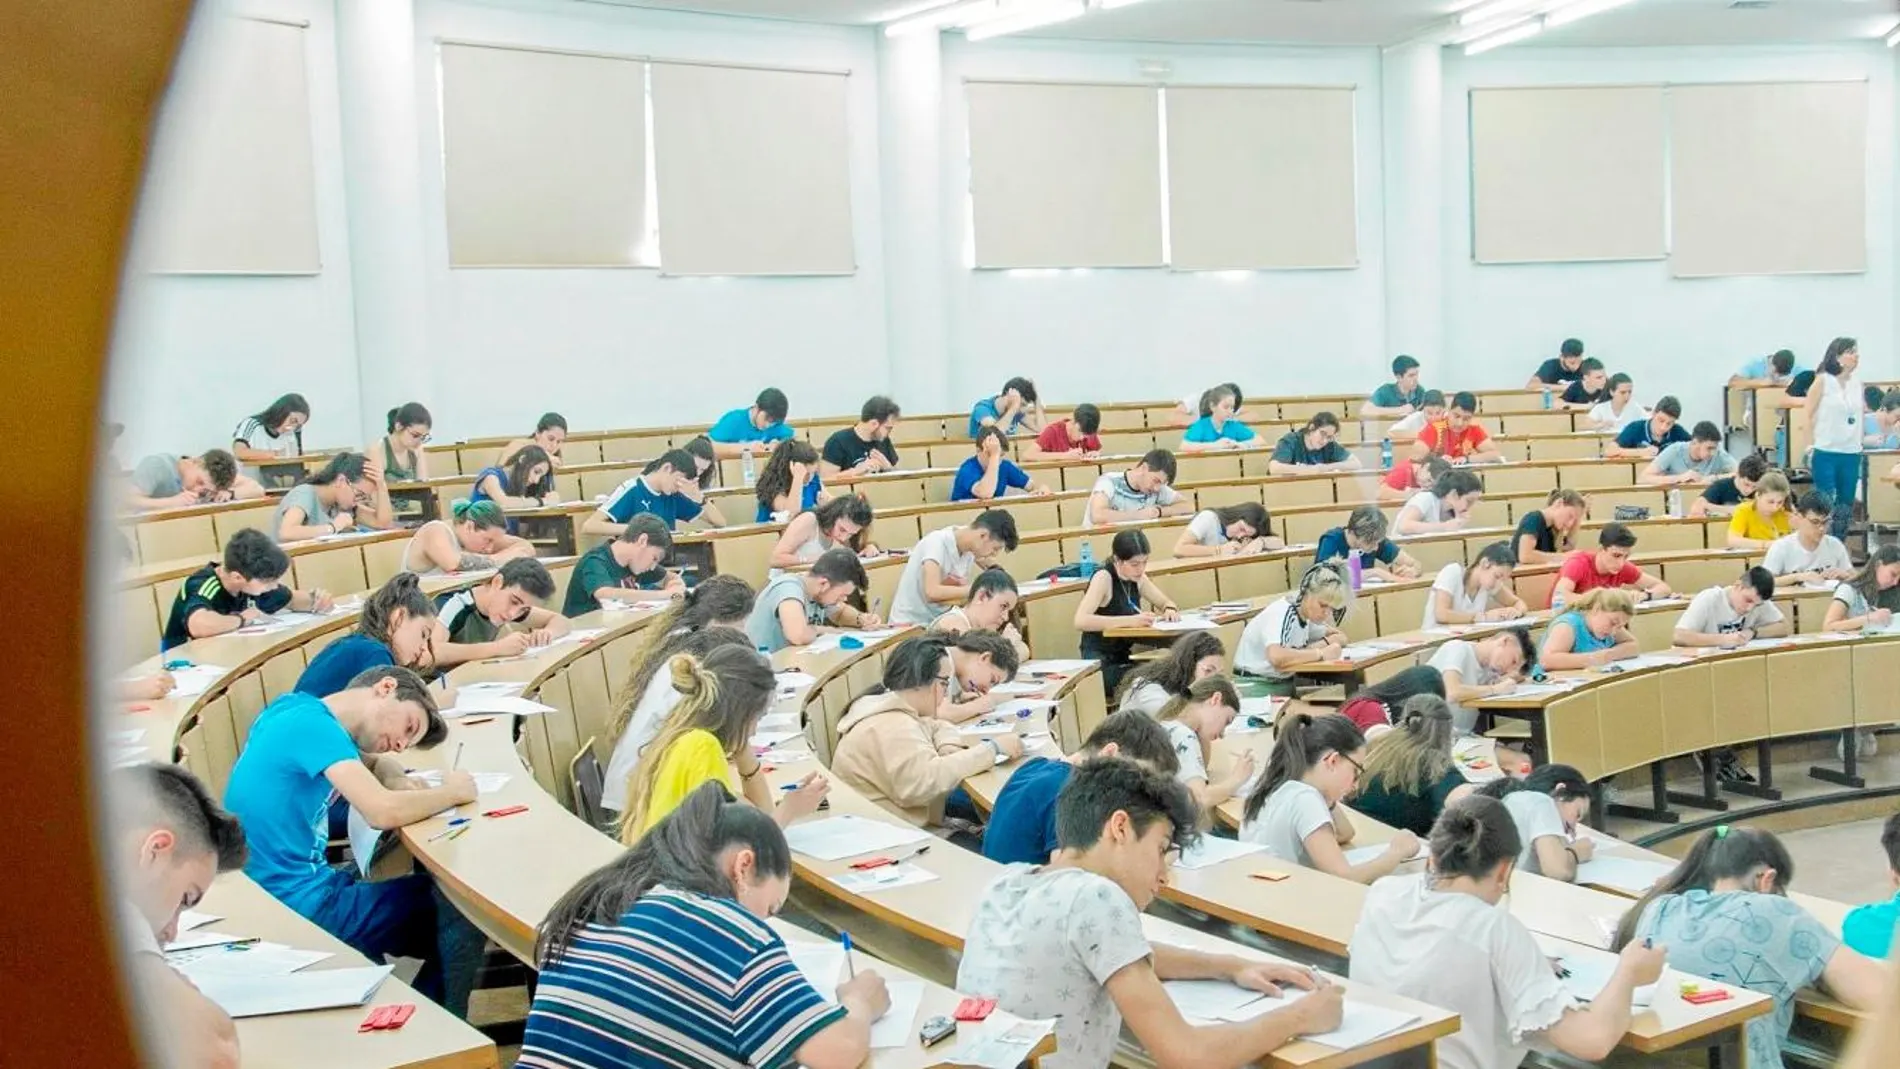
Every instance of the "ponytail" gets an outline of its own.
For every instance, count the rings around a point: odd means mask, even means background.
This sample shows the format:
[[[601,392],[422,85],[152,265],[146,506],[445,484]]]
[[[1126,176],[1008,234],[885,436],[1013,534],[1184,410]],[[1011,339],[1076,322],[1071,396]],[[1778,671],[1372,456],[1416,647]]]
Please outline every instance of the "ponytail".
[[[614,700],[614,714],[610,722],[608,736],[610,742],[617,745],[655,677],[676,657],[682,655],[702,660],[714,650],[729,645],[752,649],[750,641],[745,632],[729,627],[709,627],[694,629],[661,628],[662,621],[656,620],[644,630],[654,637],[638,649],[630,659],[632,670]]]
[[[656,738],[641,754],[627,786],[628,805],[618,831],[624,845],[639,843],[661,768],[669,749],[690,731],[705,731],[715,736],[729,759],[747,744],[757,720],[764,714],[776,692],[776,679],[770,667],[753,649],[725,644],[698,659],[684,654],[673,656],[666,664],[674,688],[682,698]]]
[[[400,427],[411,427],[415,426],[432,427],[433,421],[430,413],[426,407],[416,402],[409,402],[392,409],[387,414],[387,433],[392,434]]]
[[[1206,702],[1217,695],[1225,707],[1237,713],[1240,705],[1240,699],[1237,689],[1225,676],[1215,675],[1195,681],[1185,692],[1171,696],[1156,714],[1155,719],[1163,722],[1175,720],[1191,705]]]
[[[432,602],[421,589],[419,576],[411,572],[404,571],[396,574],[367,598],[360,612],[356,631],[387,646],[393,646],[391,636],[396,623],[393,615],[400,610],[408,618],[420,617],[434,619],[437,614]]]
[[[303,483],[320,486],[327,485],[342,477],[353,483],[363,480],[367,464],[367,458],[363,453],[346,452],[335,455],[318,471],[305,477]]]
[[[1260,781],[1246,800],[1243,816],[1247,823],[1255,820],[1271,794],[1284,783],[1301,779],[1329,752],[1347,754],[1365,747],[1365,737],[1351,720],[1335,714],[1297,713],[1281,721],[1270,757]]]
[[[1593,794],[1590,783],[1580,770],[1567,764],[1554,763],[1540,766],[1522,779],[1507,776],[1485,784],[1478,792],[1490,797],[1502,799],[1520,791],[1529,791],[1548,795],[1560,803],[1590,798]]]
[[[1437,817],[1428,839],[1433,879],[1483,878],[1495,870],[1500,863],[1519,856],[1523,843],[1514,820],[1505,806],[1494,798],[1482,795],[1472,795],[1449,806]]]
[[[1661,896],[1693,890],[1710,890],[1719,880],[1744,878],[1760,868],[1774,869],[1776,877],[1773,893],[1784,895],[1794,876],[1794,863],[1784,846],[1772,833],[1752,827],[1721,825],[1704,834],[1671,872],[1656,884],[1622,917],[1613,940],[1612,951],[1619,951],[1633,940],[1636,928],[1649,905]]]
[[[1383,735],[1370,746],[1364,774],[1368,783],[1376,779],[1390,792],[1422,796],[1454,769],[1452,756],[1453,718],[1445,698],[1430,694],[1417,694],[1405,700],[1393,721],[1394,730]]]

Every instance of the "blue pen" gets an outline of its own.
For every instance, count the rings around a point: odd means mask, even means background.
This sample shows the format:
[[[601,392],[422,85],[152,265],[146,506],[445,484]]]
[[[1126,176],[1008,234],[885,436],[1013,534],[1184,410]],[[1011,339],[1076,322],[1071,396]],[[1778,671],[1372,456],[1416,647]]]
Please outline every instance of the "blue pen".
[[[849,979],[855,980],[855,968],[851,953],[852,949],[852,941],[848,932],[841,932],[841,942],[845,952]]]

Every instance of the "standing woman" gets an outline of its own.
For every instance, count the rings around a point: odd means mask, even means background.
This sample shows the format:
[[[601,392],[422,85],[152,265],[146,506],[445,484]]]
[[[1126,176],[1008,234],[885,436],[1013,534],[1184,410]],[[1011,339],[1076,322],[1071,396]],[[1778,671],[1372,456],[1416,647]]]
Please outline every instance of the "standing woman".
[[[1500,541],[1486,546],[1469,564],[1449,563],[1441,570],[1427,596],[1421,627],[1426,630],[1445,626],[1518,619],[1526,613],[1526,605],[1508,585],[1516,561],[1510,544]]]
[[[530,444],[517,451],[506,468],[495,466],[485,468],[476,474],[471,494],[473,502],[492,501],[504,509],[533,507],[559,502],[559,495],[551,490],[553,465],[549,455],[540,446]]]
[[[498,455],[496,466],[508,467],[518,452],[531,445],[540,447],[554,469],[558,470],[562,465],[562,451],[568,431],[567,421],[559,413],[549,412],[540,417],[532,437],[512,440],[505,445]]]
[[[1813,445],[1810,462],[1815,490],[1829,494],[1835,504],[1830,529],[1835,538],[1845,539],[1853,517],[1858,488],[1863,444],[1862,391],[1856,375],[1859,357],[1856,339],[1841,337],[1830,343],[1806,398],[1805,409],[1809,421]]]
[[[823,489],[818,476],[818,453],[806,440],[789,438],[776,445],[756,478],[754,489],[758,504],[754,523],[772,522],[778,514],[786,517],[815,508],[823,498]]]
[[[1453,721],[1450,708],[1442,697],[1425,693],[1406,699],[1391,730],[1369,745],[1360,792],[1355,799],[1355,809],[1368,816],[1421,837],[1428,835],[1442,810],[1475,791],[1452,759]]]
[[[300,429],[309,421],[310,408],[304,397],[296,392],[281,396],[264,410],[240,421],[232,435],[232,453],[243,466],[242,474],[254,479],[260,477],[255,464],[286,455],[300,455],[302,450]]]
[[[308,476],[284,495],[276,509],[269,532],[275,542],[282,543],[306,540],[349,531],[359,526],[383,529],[391,525],[388,496],[379,478],[372,479],[367,458],[361,453],[343,453],[335,456],[320,470]],[[357,508],[366,505],[365,515],[357,515]]]
[[[1480,793],[1501,800],[1514,821],[1523,846],[1518,865],[1523,871],[1566,882],[1575,882],[1580,864],[1593,859],[1594,841],[1575,832],[1580,823],[1589,813],[1592,795],[1590,783],[1577,768],[1563,764],[1548,764],[1538,767],[1522,780],[1507,776],[1484,785]]]
[[[1151,546],[1142,530],[1131,529],[1118,532],[1112,540],[1110,562],[1092,576],[1076,607],[1072,623],[1081,634],[1081,658],[1101,661],[1104,685],[1109,692],[1115,691],[1132,663],[1132,640],[1104,638],[1106,630],[1124,627],[1146,627],[1158,620],[1179,620],[1177,605],[1145,575]],[[1144,603],[1153,611],[1143,611]]]
[[[505,516],[495,502],[458,500],[450,506],[450,520],[432,519],[415,530],[405,550],[402,567],[425,578],[448,572],[476,571],[495,567],[511,558],[536,556],[532,543],[507,533]]]
[[[580,1065],[709,1064],[854,1069],[870,1054],[870,1024],[890,1007],[884,981],[870,969],[857,969],[850,980],[821,992],[805,980],[769,920],[781,909],[790,890],[791,858],[783,833],[770,818],[708,783],[689,796],[632,849],[580,881],[554,906],[540,927],[534,954],[538,978],[517,1065],[525,1069]]]
[[[421,403],[410,402],[388,411],[386,422],[386,434],[377,442],[365,448],[365,454],[374,457],[380,455],[384,479],[395,482],[414,482],[429,478],[426,457],[422,448],[432,437],[432,416]]]
[[[1120,711],[1138,711],[1154,717],[1172,699],[1185,696],[1196,682],[1221,673],[1225,667],[1226,653],[1220,639],[1212,631],[1196,630],[1184,634],[1174,642],[1163,656],[1147,660],[1131,669],[1122,680],[1118,696]]]

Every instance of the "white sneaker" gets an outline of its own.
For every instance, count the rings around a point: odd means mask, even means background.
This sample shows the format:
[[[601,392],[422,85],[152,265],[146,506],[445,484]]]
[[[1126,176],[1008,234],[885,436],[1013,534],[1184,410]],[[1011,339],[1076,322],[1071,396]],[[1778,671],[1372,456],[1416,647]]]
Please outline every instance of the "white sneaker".
[[[1857,731],[1857,756],[1861,758],[1869,758],[1877,755],[1878,749],[1877,736],[1872,729]]]

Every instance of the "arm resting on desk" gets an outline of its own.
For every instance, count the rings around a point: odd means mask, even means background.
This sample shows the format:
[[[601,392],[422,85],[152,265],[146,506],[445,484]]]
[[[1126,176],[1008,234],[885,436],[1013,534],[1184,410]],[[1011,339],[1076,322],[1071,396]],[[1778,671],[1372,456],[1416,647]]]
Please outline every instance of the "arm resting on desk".
[[[1837,948],[1826,964],[1820,983],[1827,992],[1853,1008],[1864,1011],[1872,1011],[1880,1007],[1886,995],[1886,963],[1870,958],[1842,945]]]
[[[179,1064],[201,1069],[239,1069],[241,1062],[239,1043],[234,1023],[228,1014],[155,954],[137,954],[136,959],[137,980],[144,993],[159,1005],[169,1051]]]
[[[1232,1069],[1253,1062],[1304,1034],[1331,1027],[1323,1014],[1337,1004],[1336,997],[1312,996],[1243,1023],[1196,1026],[1184,1019],[1161,985],[1165,964],[1188,968],[1188,974],[1169,978],[1233,977],[1233,971],[1222,972],[1209,960],[1204,968],[1195,968],[1190,959],[1211,959],[1209,955],[1156,945],[1152,959],[1142,959],[1126,965],[1109,978],[1105,986],[1135,1036],[1154,1059],[1158,1069]]]
[[[371,827],[380,830],[393,830],[424,820],[443,809],[473,801],[476,796],[472,780],[467,773],[444,773],[444,786],[394,791],[383,783],[378,771],[374,771],[359,760],[337,761],[323,771],[325,776],[342,797],[359,812]]]

